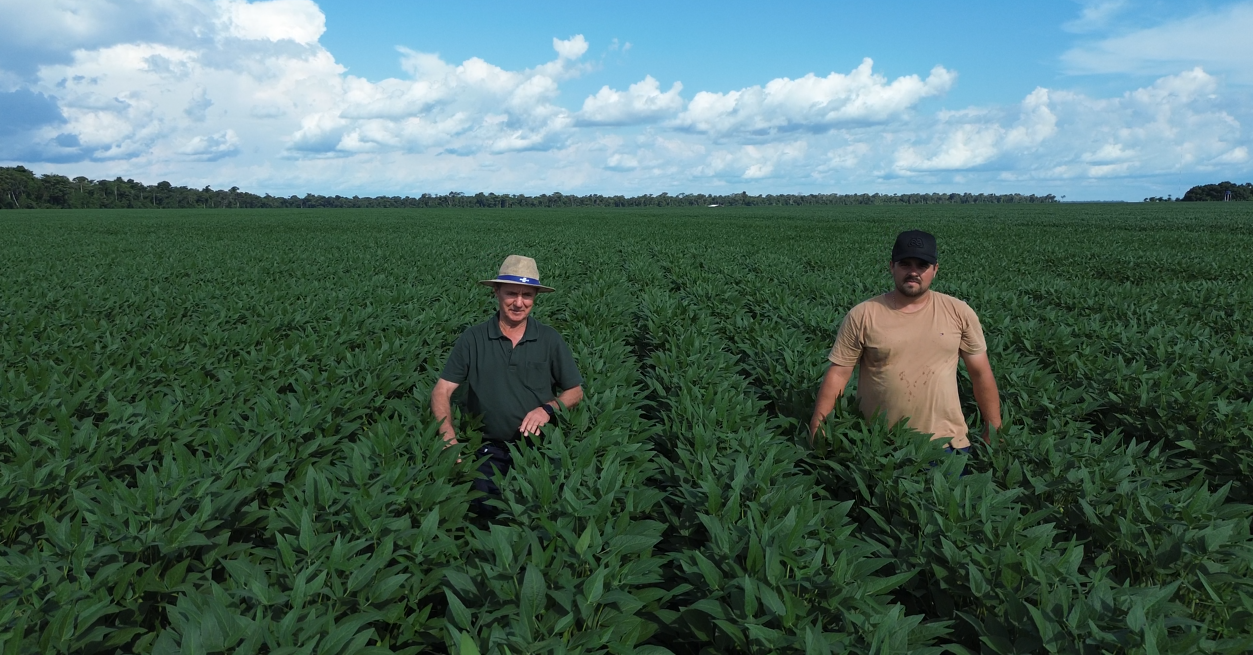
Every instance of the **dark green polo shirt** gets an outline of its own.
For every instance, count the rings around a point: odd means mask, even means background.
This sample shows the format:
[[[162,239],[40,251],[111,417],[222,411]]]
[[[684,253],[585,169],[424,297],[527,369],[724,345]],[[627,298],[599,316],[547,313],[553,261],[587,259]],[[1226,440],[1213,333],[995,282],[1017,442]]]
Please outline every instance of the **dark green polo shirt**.
[[[440,377],[450,382],[467,385],[466,409],[484,416],[484,438],[494,440],[509,440],[515,437],[525,415],[542,404],[555,399],[554,386],[563,391],[581,385],[582,380],[569,347],[554,329],[528,317],[524,335],[515,348],[500,329],[497,314],[488,320],[471,327],[461,334],[454,346]]]

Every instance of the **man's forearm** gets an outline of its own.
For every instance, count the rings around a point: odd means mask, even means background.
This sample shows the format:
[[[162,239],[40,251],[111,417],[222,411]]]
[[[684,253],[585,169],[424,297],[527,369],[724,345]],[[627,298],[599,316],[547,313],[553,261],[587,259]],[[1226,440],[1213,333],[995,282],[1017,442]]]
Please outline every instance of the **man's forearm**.
[[[988,373],[983,375],[975,377],[971,380],[976,402],[985,423],[998,431],[1002,425],[999,396],[999,391],[994,376]]]
[[[451,392],[444,393],[442,389],[437,388],[432,392],[431,403],[431,407],[432,413],[439,423],[439,432],[445,441],[455,441],[456,437],[456,433],[451,418]]]
[[[814,411],[810,423],[810,439],[816,434],[822,423],[833,409],[838,398],[842,395],[851,375],[852,367],[847,367],[832,365],[827,369],[817,395]]]
[[[565,408],[570,408],[578,404],[583,398],[583,392],[581,386],[566,389],[553,400],[548,402],[555,410],[559,411]]]

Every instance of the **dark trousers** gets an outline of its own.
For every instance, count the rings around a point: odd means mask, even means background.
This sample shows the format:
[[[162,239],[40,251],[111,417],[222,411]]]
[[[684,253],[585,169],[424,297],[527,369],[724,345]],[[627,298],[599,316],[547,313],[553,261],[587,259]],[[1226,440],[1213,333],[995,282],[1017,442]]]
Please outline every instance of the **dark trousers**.
[[[509,442],[484,442],[477,452],[476,457],[488,457],[477,467],[481,476],[473,482],[473,489],[492,495],[498,496],[500,491],[492,477],[498,472],[503,478],[512,466],[512,459],[508,447]]]
[[[471,502],[471,510],[476,514],[484,516],[495,516],[496,510],[486,504],[486,501],[499,497],[500,491],[493,477],[498,473],[503,478],[514,464],[508,448],[510,444],[521,446],[527,445],[531,438],[516,438],[509,441],[484,441],[475,454],[476,458],[488,458],[477,467],[481,476],[473,482],[472,489],[485,493]]]

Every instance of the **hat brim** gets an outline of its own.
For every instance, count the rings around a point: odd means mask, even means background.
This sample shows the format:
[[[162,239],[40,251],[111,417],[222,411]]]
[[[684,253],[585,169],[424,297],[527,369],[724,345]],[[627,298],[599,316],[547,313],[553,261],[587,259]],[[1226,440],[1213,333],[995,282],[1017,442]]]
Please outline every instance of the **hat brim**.
[[[933,265],[938,264],[938,258],[932,254],[924,252],[915,252],[908,252],[894,253],[891,260],[894,263],[910,258],[915,258]]]
[[[485,286],[493,287],[498,284],[507,284],[530,287],[536,289],[538,293],[548,293],[553,292],[556,290],[553,288],[538,284],[531,284],[521,283],[513,280],[497,279],[492,279],[490,280],[481,280],[479,283]]]

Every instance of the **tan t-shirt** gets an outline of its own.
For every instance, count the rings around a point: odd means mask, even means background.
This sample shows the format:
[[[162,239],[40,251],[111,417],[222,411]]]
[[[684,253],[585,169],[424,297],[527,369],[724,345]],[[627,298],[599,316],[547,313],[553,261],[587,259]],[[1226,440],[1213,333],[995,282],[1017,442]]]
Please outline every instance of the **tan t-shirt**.
[[[986,343],[978,317],[966,303],[950,296],[932,291],[927,305],[912,314],[893,309],[887,293],[863,302],[851,309],[842,322],[829,358],[832,363],[843,366],[859,365],[858,392],[860,409],[867,418],[880,410],[890,425],[908,416],[910,428],[939,437],[953,437],[952,447],[968,446],[967,428],[959,400],[956,372],[960,352],[978,354],[986,351]]]

